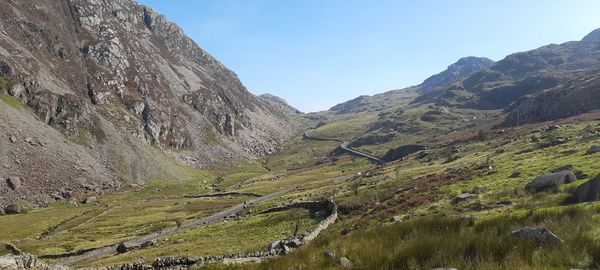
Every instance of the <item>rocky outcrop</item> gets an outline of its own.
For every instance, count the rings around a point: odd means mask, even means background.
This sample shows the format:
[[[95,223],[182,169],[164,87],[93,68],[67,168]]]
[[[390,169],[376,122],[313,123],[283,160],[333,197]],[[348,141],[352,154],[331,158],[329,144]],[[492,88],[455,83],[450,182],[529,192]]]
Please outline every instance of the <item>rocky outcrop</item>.
[[[600,77],[595,69],[594,71],[588,72],[584,72],[572,75],[563,83],[554,87],[549,87],[548,90],[519,100],[514,106],[508,107],[506,111],[509,112],[504,125],[514,125],[535,122],[539,122],[552,120],[569,117],[589,112],[600,109],[600,95],[597,90],[600,85]]]
[[[428,148],[422,145],[410,144],[412,145],[404,145],[399,147],[395,149],[391,149],[384,155],[382,159],[389,162],[397,160],[402,159],[407,156],[420,151],[427,149]]]
[[[560,171],[560,172],[548,174],[536,177],[532,182],[528,183],[525,187],[526,191],[531,193],[544,192],[554,192],[559,190],[560,185],[573,182],[577,180],[576,176],[570,171]]]
[[[494,64],[493,60],[483,57],[475,57],[471,56],[462,58],[448,67],[446,70],[430,77],[423,82],[419,87],[419,92],[426,94],[456,81],[460,79],[473,74],[474,73],[489,67]]]
[[[0,256],[0,269],[7,270],[25,270],[29,269],[34,270],[67,270],[66,267],[55,266],[51,266],[44,263],[39,260],[35,256],[27,254],[22,255]]]
[[[122,179],[132,179],[141,182],[150,178],[177,178],[176,172],[165,167],[165,157],[157,156],[154,147],[162,149],[161,153],[194,166],[206,166],[243,159],[259,157],[276,151],[277,145],[295,134],[295,124],[280,110],[248,92],[234,73],[202,49],[176,25],[151,9],[131,0],[102,1],[98,0],[73,0],[57,1],[45,0],[33,2],[12,0],[0,2],[0,94],[10,96],[23,105],[13,107],[0,101],[0,137],[10,136],[9,131],[26,129],[22,125],[27,125],[32,137],[47,136],[47,131],[42,132],[42,126],[49,126],[68,138],[67,142],[56,134],[49,135],[51,147],[34,149],[12,146],[0,156],[0,160],[9,160],[17,153],[30,156],[33,163],[66,171],[82,167],[95,169],[76,174],[70,172],[62,180],[52,173],[46,178],[48,184],[38,178],[43,176],[19,175],[33,184],[22,188],[20,197],[42,196],[61,192],[53,189],[61,181],[74,192],[84,192],[85,178],[97,184],[99,191],[118,188]],[[1,175],[10,175],[23,169],[24,165],[0,169]],[[73,160],[68,162],[56,157],[63,149],[73,155]],[[36,115],[37,120],[30,116],[30,111]],[[57,154],[49,149],[59,149]]]

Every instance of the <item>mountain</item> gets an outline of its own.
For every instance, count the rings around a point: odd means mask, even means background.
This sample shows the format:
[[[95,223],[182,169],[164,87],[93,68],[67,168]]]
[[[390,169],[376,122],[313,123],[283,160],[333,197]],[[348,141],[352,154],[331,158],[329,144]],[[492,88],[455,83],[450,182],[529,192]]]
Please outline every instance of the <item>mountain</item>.
[[[494,64],[493,60],[483,57],[474,57],[465,57],[460,59],[455,63],[451,65],[444,71],[432,76],[425,80],[422,84],[418,86],[419,92],[425,94],[454,82],[462,78],[489,67]]]
[[[417,97],[445,87],[459,79],[491,66],[495,62],[487,58],[479,57],[464,57],[451,65],[445,70],[428,78],[422,83],[418,85],[399,90],[394,90],[371,96],[364,95],[343,103],[341,103],[329,109],[329,111],[340,114],[356,113],[370,111],[380,111],[395,107],[407,105]]]
[[[596,30],[580,41],[567,42],[562,44],[552,44],[534,50],[512,54],[485,69],[456,82],[451,86],[425,94],[414,101],[414,103],[434,103],[441,105],[482,109],[505,109],[514,102],[535,94],[559,87],[577,77],[581,72],[598,70],[600,66],[600,31]]]
[[[341,103],[329,109],[329,111],[338,114],[345,114],[384,110],[392,107],[405,105],[409,103],[418,95],[414,88],[407,88],[400,90],[394,90],[372,96],[364,95],[343,103]]]
[[[0,102],[2,149],[0,153],[0,175],[22,178],[23,187],[2,199],[0,203],[18,198],[75,191],[85,192],[119,188],[125,181],[145,181],[151,178],[174,178],[180,175],[172,164],[173,157],[186,164],[197,166],[211,166],[232,160],[258,157],[275,151],[277,145],[296,133],[296,126],[282,110],[249,93],[234,73],[202,49],[176,25],[154,11],[131,0],[99,1],[92,0],[32,1],[0,1],[0,91],[4,102]]]
[[[269,94],[263,94],[258,96],[259,99],[264,102],[269,106],[271,106],[274,110],[286,115],[302,115],[303,113],[299,110],[288,104],[287,101],[279,97]]]

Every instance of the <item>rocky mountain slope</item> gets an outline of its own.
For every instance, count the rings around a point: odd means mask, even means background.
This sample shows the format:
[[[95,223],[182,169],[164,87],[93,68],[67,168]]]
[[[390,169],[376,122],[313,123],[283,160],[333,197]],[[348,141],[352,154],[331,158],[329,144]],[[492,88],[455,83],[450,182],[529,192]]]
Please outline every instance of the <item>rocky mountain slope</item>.
[[[22,177],[25,183],[17,195],[2,196],[1,203],[42,194],[101,189],[109,186],[116,188],[125,180],[142,181],[157,177],[169,178],[177,175],[170,162],[172,156],[190,165],[210,166],[224,161],[261,156],[275,151],[277,145],[295,133],[295,124],[281,111],[248,92],[234,73],[199,47],[179,27],[151,9],[138,4],[132,0],[103,1],[99,0],[35,1],[8,0],[0,2],[0,91],[4,102],[0,102],[2,145],[0,175],[4,177]],[[85,188],[87,182],[94,183],[92,188]],[[4,191],[9,188],[2,183],[0,187]],[[60,186],[62,190],[48,186]]]
[[[574,79],[582,77],[581,73],[588,73],[588,77],[600,68],[600,41],[597,29],[580,41],[567,42],[562,44],[552,44],[533,50],[510,55],[486,69],[482,70],[454,83],[449,87],[428,93],[416,99],[414,103],[434,103],[442,105],[483,109],[507,109],[513,102],[527,100],[530,95],[536,95],[547,90],[556,89],[562,89],[568,85],[573,88],[588,87],[583,83],[578,87],[574,87]],[[523,115],[525,121],[531,120],[540,121],[563,116],[564,115],[549,116],[545,119]],[[531,113],[543,114],[539,110]],[[567,106],[577,106],[575,103]],[[577,99],[585,97],[581,96]]]
[[[445,70],[428,78],[422,83],[418,85],[399,90],[394,90],[371,96],[361,96],[346,102],[339,104],[328,110],[336,114],[342,114],[357,113],[369,111],[381,111],[395,107],[407,105],[419,96],[441,89],[458,80],[488,67],[495,62],[487,58],[479,57],[464,57],[451,65]]]

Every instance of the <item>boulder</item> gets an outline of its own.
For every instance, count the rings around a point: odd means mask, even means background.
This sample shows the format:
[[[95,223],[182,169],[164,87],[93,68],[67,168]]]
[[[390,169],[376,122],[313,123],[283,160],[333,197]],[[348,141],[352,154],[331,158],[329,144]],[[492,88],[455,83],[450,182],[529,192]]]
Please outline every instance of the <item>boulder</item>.
[[[345,257],[341,257],[340,260],[340,264],[342,267],[343,268],[352,268],[353,264],[349,259]]]
[[[141,244],[140,247],[143,248],[147,248],[153,246],[157,245],[156,244],[156,241],[152,240],[148,240],[150,241],[147,241]]]
[[[275,251],[280,250],[282,249],[281,242],[281,241],[277,240],[279,241],[275,241],[270,244],[268,248],[269,251]]]
[[[18,177],[11,176],[6,180],[8,185],[11,189],[15,190],[21,187],[21,179]]]
[[[578,187],[575,191],[572,197],[573,202],[577,203],[588,202],[598,201],[600,198],[600,174],[593,178],[594,179],[589,180]]]
[[[131,249],[124,244],[125,243],[121,243],[117,246],[116,251],[121,254],[124,253],[128,252]]]
[[[16,204],[11,204],[7,206],[4,210],[6,214],[18,214],[22,212],[22,211],[21,207],[18,204],[14,203]]]
[[[525,186],[525,190],[531,193],[535,193],[547,191],[553,192],[559,189],[560,185],[573,182],[577,180],[575,175],[570,171],[560,171],[562,172],[553,173],[540,176],[536,177],[533,181],[529,183]]]
[[[548,230],[544,228],[539,228],[525,227],[511,232],[511,236],[516,239],[521,240],[532,240],[539,244],[544,245],[555,244],[559,244],[564,241],[558,237],[554,234]]]
[[[589,155],[595,154],[599,152],[600,152],[600,145],[593,145],[587,150],[586,154]]]
[[[477,197],[477,195],[476,194],[468,193],[463,193],[453,198],[451,201],[452,204],[457,204],[464,201],[472,199]]]
[[[555,173],[563,171],[570,171],[575,167],[571,164],[567,164],[556,168],[551,171],[551,173]]]

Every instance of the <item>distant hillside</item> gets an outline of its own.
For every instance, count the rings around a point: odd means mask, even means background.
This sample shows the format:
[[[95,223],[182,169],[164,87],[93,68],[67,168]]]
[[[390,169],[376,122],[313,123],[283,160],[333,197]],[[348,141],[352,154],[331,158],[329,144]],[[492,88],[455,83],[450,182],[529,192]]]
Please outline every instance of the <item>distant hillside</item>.
[[[371,111],[381,111],[392,108],[407,105],[419,96],[446,87],[450,84],[464,77],[491,66],[495,62],[487,58],[475,57],[464,57],[451,65],[445,70],[426,79],[422,84],[415,86],[399,90],[394,90],[371,96],[361,96],[346,102],[337,105],[328,110],[336,114],[342,114],[357,113]]]
[[[460,59],[455,63],[451,65],[444,71],[432,76],[425,80],[422,84],[418,86],[420,93],[425,94],[438,89],[465,77],[489,67],[494,64],[493,60],[483,57],[474,57],[465,57]]]

